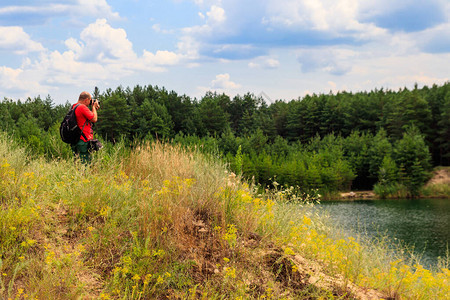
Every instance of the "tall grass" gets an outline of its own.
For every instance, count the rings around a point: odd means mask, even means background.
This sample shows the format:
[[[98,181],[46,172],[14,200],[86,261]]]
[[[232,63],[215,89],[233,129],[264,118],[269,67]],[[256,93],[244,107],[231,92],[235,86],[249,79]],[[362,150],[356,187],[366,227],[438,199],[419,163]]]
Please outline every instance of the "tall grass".
[[[377,183],[376,185],[375,183],[373,190],[376,195],[382,199],[390,198],[391,199],[409,198],[411,195],[407,188],[402,184],[398,183],[385,184],[381,184]]]
[[[439,198],[450,198],[450,184],[446,183],[439,183],[441,184],[437,184],[427,185],[422,188],[420,192],[422,197]]]
[[[393,259],[382,244],[374,246],[349,238],[340,238],[321,216],[313,214],[307,204],[286,204],[283,199],[286,194],[270,191],[256,196],[254,187],[245,183],[214,158],[181,147],[158,143],[141,145],[132,151],[122,145],[108,146],[95,156],[92,165],[85,166],[71,160],[52,160],[31,159],[24,150],[11,144],[6,136],[0,135],[0,297],[15,299],[149,299],[153,298],[204,299],[264,299],[345,298],[358,297],[362,287],[379,289],[379,295],[414,299],[423,298],[444,299],[449,293],[448,280],[450,275],[447,268],[434,272]]]

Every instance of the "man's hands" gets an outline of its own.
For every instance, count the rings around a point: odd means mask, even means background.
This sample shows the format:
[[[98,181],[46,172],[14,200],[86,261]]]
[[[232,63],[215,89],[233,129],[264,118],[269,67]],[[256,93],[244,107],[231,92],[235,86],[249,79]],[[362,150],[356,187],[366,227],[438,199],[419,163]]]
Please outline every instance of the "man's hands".
[[[91,120],[92,123],[96,123],[98,119],[97,112],[97,111],[100,107],[99,103],[96,99],[95,101],[92,101],[92,111],[94,115],[94,116]]]

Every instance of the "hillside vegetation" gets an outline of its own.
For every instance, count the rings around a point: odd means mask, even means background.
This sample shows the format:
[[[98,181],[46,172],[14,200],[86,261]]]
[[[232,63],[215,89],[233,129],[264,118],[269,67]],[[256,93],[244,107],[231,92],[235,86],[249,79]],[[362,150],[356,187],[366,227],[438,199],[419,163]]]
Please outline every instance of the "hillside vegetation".
[[[215,157],[205,156],[198,151],[161,143],[144,144],[131,150],[119,144],[107,148],[95,157],[92,165],[85,167],[71,160],[32,158],[8,136],[0,134],[0,298],[11,299],[276,299],[372,299],[377,298],[420,299],[446,299],[450,294],[448,262],[441,261],[441,269],[433,271],[424,269],[415,261],[406,261],[392,254],[384,241],[372,245],[358,238],[342,238],[337,229],[328,225],[326,218],[313,214],[308,203],[301,203],[287,190],[266,191],[263,195],[254,195],[254,188],[226,169]]]
[[[199,147],[206,153],[217,152],[222,160],[230,165],[231,170],[263,186],[272,186],[273,180],[283,186],[298,186],[307,191],[319,190],[322,195],[332,197],[343,191],[358,190],[373,190],[381,197],[416,197],[421,195],[421,189],[430,177],[433,167],[450,165],[450,82],[442,85],[394,91],[381,89],[368,92],[340,92],[336,94],[313,94],[289,101],[276,101],[268,104],[261,98],[249,93],[231,98],[227,95],[208,92],[200,99],[194,99],[160,87],[147,86],[107,89],[101,93],[97,88],[92,94],[100,99],[99,121],[95,125],[95,133],[104,141],[115,143],[123,140],[128,146],[145,141],[161,140]],[[74,96],[70,103],[55,105],[49,95],[45,100],[38,97],[22,100],[3,99],[0,103],[0,130],[12,135],[35,154],[44,155],[50,159],[57,157],[70,158],[71,152],[59,139],[58,126],[72,103],[76,103],[78,94]],[[449,197],[448,190],[439,189],[439,194]]]

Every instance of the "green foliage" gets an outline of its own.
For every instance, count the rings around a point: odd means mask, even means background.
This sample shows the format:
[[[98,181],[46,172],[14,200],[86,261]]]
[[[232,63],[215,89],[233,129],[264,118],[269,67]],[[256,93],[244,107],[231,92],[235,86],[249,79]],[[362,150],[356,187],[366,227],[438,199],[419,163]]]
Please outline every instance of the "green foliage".
[[[154,137],[160,137],[162,138],[171,136],[171,134],[173,127],[172,121],[166,107],[153,101],[151,102],[147,99],[145,99],[141,106],[137,110],[137,116],[139,116],[136,121],[138,124],[138,128],[136,132],[141,139],[149,136]]]
[[[39,157],[32,157],[11,138],[0,131],[0,254],[0,298],[5,299],[229,299],[265,299],[304,298],[323,299],[356,297],[356,289],[368,296],[382,298],[445,299],[449,292],[448,280],[450,275],[447,266],[432,272],[417,264],[413,266],[397,257],[383,241],[370,243],[362,239],[345,236],[324,217],[316,213],[310,202],[321,197],[315,192],[308,194],[300,187],[282,187],[273,183],[276,189],[266,189],[256,197],[253,187],[243,182],[240,177],[229,173],[221,162],[194,150],[159,142],[141,144],[133,149],[126,147],[123,139],[113,145],[107,141],[104,149],[96,155],[91,166],[83,166],[70,160],[58,159],[46,161]],[[335,172],[327,173],[326,168],[345,168],[332,158],[340,155],[342,139],[331,135],[317,139],[310,145],[295,145],[292,157],[302,159],[303,171],[314,173],[313,181],[332,182]],[[201,142],[213,145],[216,140],[209,137],[202,139],[186,136],[185,140],[197,145]],[[273,164],[272,156],[264,153],[259,156],[268,165]],[[245,168],[245,159],[250,155],[242,153]],[[347,288],[351,281],[353,289]]]
[[[400,171],[396,181],[416,195],[418,186],[422,184],[431,165],[448,165],[450,161],[450,82],[440,86],[406,89],[396,92],[382,89],[369,92],[310,95],[287,102],[278,100],[268,106],[262,98],[249,93],[231,98],[227,95],[208,92],[199,100],[154,86],[118,87],[114,90],[109,89],[102,93],[96,88],[92,94],[100,99],[99,120],[93,128],[102,140],[116,142],[123,140],[128,146],[147,140],[170,140],[186,145],[200,147],[204,152],[211,151],[215,157],[225,160],[236,173],[242,170],[243,175],[263,185],[268,185],[275,176],[282,185],[301,184],[308,188],[337,189],[371,189],[380,179],[380,168],[386,155],[392,157]],[[24,101],[7,99],[0,102],[0,130],[14,135],[35,154],[50,157],[71,157],[70,149],[59,141],[57,128],[71,104],[54,105],[49,95],[45,100],[38,97]],[[421,135],[420,141],[411,133],[409,128],[415,128]],[[241,159],[235,160],[240,146]]]
[[[385,158],[392,155],[393,148],[387,137],[386,131],[382,127],[373,138],[371,142],[370,148],[368,149],[369,175],[370,179],[375,179],[379,178],[379,173],[380,167],[384,161]]]
[[[441,159],[441,164],[450,165],[450,92],[448,92],[445,97],[445,101],[442,106],[441,113],[438,123],[438,136],[436,139],[440,153],[442,154]]]
[[[99,133],[103,136],[109,141],[115,142],[119,140],[123,135],[127,135],[130,128],[130,121],[131,119],[128,106],[126,100],[118,91],[112,93],[107,97],[100,97],[101,104],[101,108],[98,112],[98,121],[96,125]]]
[[[403,196],[405,197],[407,196],[405,187],[398,182],[399,178],[399,170],[395,162],[390,155],[386,155],[383,159],[378,174],[378,182],[374,186],[374,193],[378,195],[382,199],[389,197]],[[400,191],[405,191],[405,194]]]
[[[235,161],[235,166],[234,166],[237,173],[237,174],[241,174],[242,173],[242,169],[243,161],[241,145],[239,145],[238,150],[236,154]]]
[[[389,184],[397,182],[399,177],[399,171],[397,166],[395,162],[391,157],[390,155],[386,155],[383,159],[382,163],[380,167],[378,180],[380,184]]]
[[[220,95],[209,93],[202,100],[199,105],[199,112],[201,121],[206,134],[213,136],[219,136],[226,131],[229,126],[228,114],[223,107],[224,103],[228,101],[228,97],[224,95]]]
[[[373,138],[372,134],[357,131],[353,131],[344,141],[343,145],[344,155],[354,173],[357,175],[353,183],[355,187],[369,188],[373,182],[373,180],[370,176],[369,170],[370,170],[369,150],[371,146],[371,142]]]
[[[403,134],[403,138],[395,145],[393,154],[397,165],[401,166],[404,174],[400,176],[400,180],[408,189],[412,196],[417,196],[420,188],[429,177],[429,172],[431,168],[429,151],[421,134],[417,127],[412,126]]]

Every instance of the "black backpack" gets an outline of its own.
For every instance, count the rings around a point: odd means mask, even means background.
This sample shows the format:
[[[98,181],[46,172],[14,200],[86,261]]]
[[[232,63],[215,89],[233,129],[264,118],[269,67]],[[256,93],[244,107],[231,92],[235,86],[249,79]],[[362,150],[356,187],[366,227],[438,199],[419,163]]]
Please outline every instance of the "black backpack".
[[[75,110],[79,105],[78,103],[75,107],[71,108],[62,121],[60,127],[60,134],[61,138],[65,143],[72,144],[76,144],[80,138],[82,136],[81,135],[87,140],[86,136],[84,134],[77,124],[76,116],[75,114]],[[87,122],[87,119],[83,126],[83,130]]]

